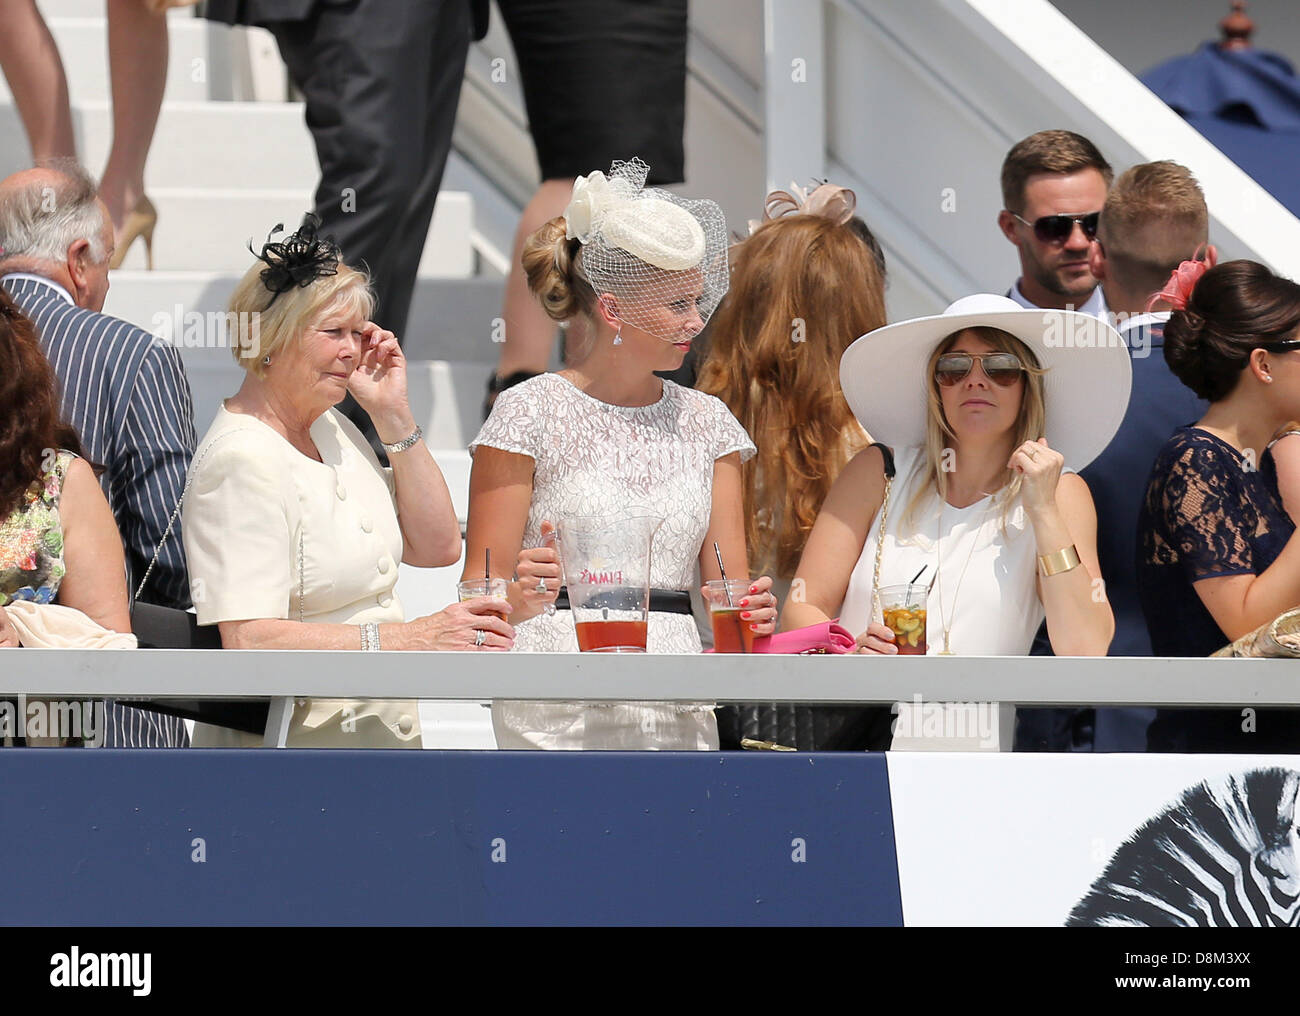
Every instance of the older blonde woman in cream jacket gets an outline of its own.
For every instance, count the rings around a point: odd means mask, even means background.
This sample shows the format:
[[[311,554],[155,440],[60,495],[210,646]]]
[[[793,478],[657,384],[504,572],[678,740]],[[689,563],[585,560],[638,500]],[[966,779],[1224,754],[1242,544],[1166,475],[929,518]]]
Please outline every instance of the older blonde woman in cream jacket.
[[[460,531],[446,483],[422,440],[407,401],[405,360],[395,336],[368,320],[374,304],[365,275],[343,264],[337,247],[316,237],[310,223],[283,243],[269,243],[236,289],[230,308],[239,330],[233,353],[248,375],[236,395],[226,400],[195,455],[183,517],[183,532],[199,623],[219,625],[223,646],[245,649],[404,650],[508,650],[514,642],[507,604],[481,597],[408,622],[395,590],[399,561],[426,568],[455,564],[461,553]],[[288,736],[288,746],[420,747],[418,715],[415,702],[303,699],[296,704]],[[349,392],[371,416],[392,465],[384,469],[355,426],[333,407]],[[195,744],[249,743],[231,732],[196,731]]]

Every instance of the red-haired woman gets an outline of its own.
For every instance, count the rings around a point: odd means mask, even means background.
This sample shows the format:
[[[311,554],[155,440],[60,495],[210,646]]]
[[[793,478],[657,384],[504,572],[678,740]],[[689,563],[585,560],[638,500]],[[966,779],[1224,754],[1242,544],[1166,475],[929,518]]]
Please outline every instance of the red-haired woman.
[[[80,455],[80,443],[74,431],[59,420],[54,372],[42,353],[33,326],[4,291],[0,289],[0,388],[0,528],[0,647],[18,646],[18,633],[6,614],[5,605],[24,600],[39,603],[56,602],[79,610],[103,627],[120,632],[130,632],[123,549],[115,521],[90,465]]]
[[[696,387],[723,401],[755,441],[758,456],[742,465],[747,543],[757,574],[772,574],[777,598],[784,602],[805,544],[832,484],[849,460],[871,442],[841,394],[839,360],[855,339],[886,324],[884,256],[868,227],[854,215],[857,200],[851,190],[824,183],[807,194],[776,191],[767,197],[765,220],[734,249],[730,288],[713,324],[710,348]]]
[[[886,324],[884,254],[865,223],[854,215],[857,200],[851,190],[827,183],[808,191],[772,192],[765,201],[765,220],[732,250],[731,286],[713,324],[710,350],[696,388],[722,400],[757,445],[757,456],[741,465],[745,535],[755,573],[773,575],[775,596],[786,602],[804,546],[830,489],[845,465],[872,440],[854,417],[840,389],[839,364],[843,353],[857,338]],[[771,703],[724,706],[718,712],[721,747],[738,748],[744,738],[775,742],[807,750],[858,750],[889,745],[891,712],[888,707],[801,706]]]

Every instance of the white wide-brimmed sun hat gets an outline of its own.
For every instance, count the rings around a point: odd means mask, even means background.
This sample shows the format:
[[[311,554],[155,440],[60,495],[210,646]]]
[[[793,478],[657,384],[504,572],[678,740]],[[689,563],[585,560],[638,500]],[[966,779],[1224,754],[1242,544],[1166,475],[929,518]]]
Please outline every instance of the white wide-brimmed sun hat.
[[[1046,438],[1049,446],[1063,454],[1067,468],[1079,471],[1101,454],[1117,432],[1128,408],[1133,372],[1125,340],[1109,323],[1084,312],[1024,308],[1011,299],[993,294],[977,294],[955,301],[944,313],[888,325],[861,336],[843,354],[840,367],[841,387],[856,418],[874,439],[894,447],[924,444],[926,430],[928,386],[934,381],[924,375],[931,355],[942,339],[964,329],[985,326],[1008,332],[1026,344],[1046,371],[1042,378],[1046,418]]]

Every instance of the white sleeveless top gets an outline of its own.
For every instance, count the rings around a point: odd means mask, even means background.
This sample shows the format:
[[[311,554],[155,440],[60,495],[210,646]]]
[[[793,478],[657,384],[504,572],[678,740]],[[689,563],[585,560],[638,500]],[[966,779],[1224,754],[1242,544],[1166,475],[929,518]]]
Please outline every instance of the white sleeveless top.
[[[922,449],[909,446],[898,451],[881,559],[881,586],[906,583],[926,565],[918,584],[927,587],[941,567],[941,578],[930,590],[927,602],[927,656],[944,650],[944,626],[948,625],[951,651],[956,655],[1027,655],[1046,613],[1036,591],[1036,536],[1019,499],[1002,523],[1001,507],[991,495],[963,509],[944,504],[935,492],[919,507],[913,531],[903,533],[904,517],[913,492],[921,481]],[[1011,703],[897,703],[892,750],[968,751],[973,750],[1011,750],[1014,736],[1015,705]],[[857,636],[866,629],[873,616],[874,566],[880,520],[878,512],[849,581],[839,623]],[[971,699],[978,699],[980,689],[972,688]]]
[[[955,655],[1027,655],[1045,613],[1036,588],[1036,545],[1034,532],[1021,503],[1017,502],[1008,513],[1004,531],[1000,507],[991,495],[963,509],[941,503],[936,493],[920,506],[914,532],[902,533],[907,506],[921,477],[918,467],[923,461],[921,448],[911,447],[898,450],[881,560],[881,586],[906,583],[925,565],[919,584],[927,587],[941,566],[941,580],[930,591],[927,605],[928,655],[942,652],[944,624],[949,626],[951,650]],[[849,581],[839,623],[855,635],[861,634],[873,618],[873,574],[880,520],[878,512]]]

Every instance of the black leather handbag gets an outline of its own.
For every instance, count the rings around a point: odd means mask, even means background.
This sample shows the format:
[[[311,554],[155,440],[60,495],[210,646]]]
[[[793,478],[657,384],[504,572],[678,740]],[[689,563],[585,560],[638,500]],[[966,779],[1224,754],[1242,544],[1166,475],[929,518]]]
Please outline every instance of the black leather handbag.
[[[808,705],[785,703],[743,703],[718,707],[716,711],[721,750],[863,751],[868,750],[887,750],[891,741],[892,710],[889,706]]]

